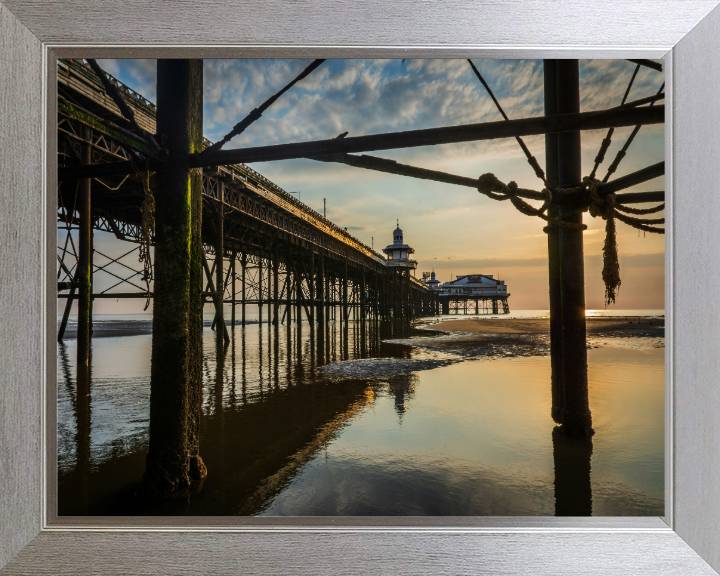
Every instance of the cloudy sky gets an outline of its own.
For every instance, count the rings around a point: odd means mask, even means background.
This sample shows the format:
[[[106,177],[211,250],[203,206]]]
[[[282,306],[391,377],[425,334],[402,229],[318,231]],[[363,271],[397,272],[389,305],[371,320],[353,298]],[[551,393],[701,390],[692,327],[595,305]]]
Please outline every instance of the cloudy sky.
[[[442,282],[465,273],[497,274],[509,285],[511,309],[548,309],[547,246],[543,220],[520,215],[509,203],[492,201],[472,189],[307,160],[255,163],[251,166],[287,191],[300,192],[301,200],[320,212],[327,198],[327,217],[376,249],[389,245],[397,217],[418,262],[418,273],[434,269]],[[332,138],[346,131],[350,136],[501,120],[500,114],[465,60],[329,60],[280,98],[257,122],[225,146],[231,148]],[[311,60],[206,60],[204,64],[204,133],[211,141],[219,140],[238,121],[295,77]],[[542,186],[513,138],[480,142],[415,148],[372,153],[405,163],[473,178],[490,171],[503,181],[515,180],[520,186],[540,190]],[[640,232],[618,222],[618,238],[622,283],[615,309],[664,309],[664,236]],[[541,60],[475,60],[476,64],[511,119],[543,115],[543,66]],[[624,60],[587,60],[580,63],[581,111],[589,111],[619,105],[635,65]],[[604,222],[585,215],[586,308],[603,308],[602,253]],[[152,101],[156,98],[156,64],[155,60],[103,60],[100,66]],[[620,176],[664,159],[664,127],[652,126],[642,128],[615,176]],[[630,94],[630,100],[655,94],[664,80],[663,73],[641,67]],[[582,133],[583,174],[589,174],[605,130]],[[606,161],[597,173],[601,176],[633,128],[616,129]],[[544,136],[526,138],[526,144],[544,167]],[[637,191],[665,189],[662,177],[633,188]]]

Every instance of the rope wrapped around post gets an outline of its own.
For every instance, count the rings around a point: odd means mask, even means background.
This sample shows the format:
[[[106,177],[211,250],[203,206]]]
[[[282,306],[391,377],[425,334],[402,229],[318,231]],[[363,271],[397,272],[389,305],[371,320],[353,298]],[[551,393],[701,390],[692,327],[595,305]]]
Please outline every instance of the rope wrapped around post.
[[[540,208],[535,208],[517,196],[518,186],[514,180],[507,184],[502,183],[493,173],[482,174],[478,179],[478,191],[492,199],[500,201],[509,199],[516,208],[522,213],[529,216],[536,216],[545,220],[551,225],[556,225],[576,229],[586,230],[587,226],[583,224],[579,225],[565,221],[563,218],[577,213],[579,211],[568,212],[557,218],[552,218],[546,215],[545,213],[553,198],[553,193],[549,188],[544,188],[542,192],[545,197],[543,204]],[[585,210],[578,210],[581,212]]]
[[[642,219],[629,216],[627,214],[643,215],[659,212],[664,209],[664,204],[647,209],[635,209],[617,203],[615,193],[601,196],[597,188],[603,183],[592,177],[585,177],[581,186],[573,188],[551,190],[547,187],[543,189],[544,201],[540,208],[535,208],[517,196],[518,186],[513,180],[507,184],[501,182],[493,173],[485,173],[478,178],[478,191],[488,197],[498,201],[510,200],[517,210],[526,215],[539,217],[548,222],[543,231],[547,233],[550,227],[557,226],[586,231],[587,225],[568,222],[563,219],[589,210],[591,216],[603,218],[606,222],[606,236],[603,248],[603,267],[602,276],[605,286],[605,302],[607,306],[614,302],[621,283],[619,272],[619,262],[615,218],[637,229],[649,232],[662,234],[666,230],[650,225],[657,224],[664,224],[664,218],[652,219]],[[545,213],[553,198],[553,194],[569,195],[590,191],[590,203],[586,206],[566,212],[556,218],[549,217]]]

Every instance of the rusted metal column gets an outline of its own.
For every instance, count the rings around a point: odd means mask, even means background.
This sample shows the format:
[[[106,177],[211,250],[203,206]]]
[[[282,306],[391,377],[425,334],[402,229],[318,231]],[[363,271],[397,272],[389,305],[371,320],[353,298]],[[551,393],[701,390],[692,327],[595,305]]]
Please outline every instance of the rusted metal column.
[[[364,267],[361,272],[360,293],[359,292],[360,302],[360,319],[364,322],[366,318],[366,304],[365,300],[366,294],[366,285],[365,272]]]
[[[292,260],[291,247],[290,243],[288,242],[286,254],[286,310],[288,334],[288,340],[290,337],[290,328],[292,317],[292,306],[293,284],[293,276],[291,273],[291,264]]]
[[[272,282],[273,276],[271,273],[271,261],[269,259],[267,269],[268,267],[267,282],[267,292],[268,300],[267,298],[268,308],[268,316],[267,320],[268,324],[272,323],[273,308],[271,304],[273,300],[272,295]]]
[[[343,322],[347,322],[348,318],[348,269],[347,254],[344,260],[343,276],[342,283],[343,290],[342,301],[342,318]]]
[[[314,245],[311,245],[310,250],[310,262],[309,264],[310,268],[308,281],[309,283],[309,303],[310,326],[311,330],[314,330],[315,320],[315,304],[316,300],[315,283],[315,250]]]
[[[242,293],[241,310],[241,319],[242,325],[244,328],[246,321],[246,274],[247,258],[247,254],[243,251],[241,258],[241,289]]]
[[[548,244],[549,301],[550,321],[551,367],[551,416],[556,423],[562,424],[563,395],[562,366],[562,315],[560,289],[559,231],[557,227],[547,226]],[[557,107],[556,96],[556,60],[547,58],[544,62],[544,80],[545,116],[556,114]],[[557,187],[558,164],[557,133],[545,135],[546,165],[546,177],[549,184]],[[558,205],[554,202],[548,207],[548,216],[557,217],[559,213]]]
[[[273,259],[273,324],[277,327],[279,324],[279,307],[280,303],[279,298],[279,242],[277,237],[274,242]]]
[[[263,310],[263,302],[262,298],[263,290],[263,273],[262,258],[260,255],[258,258],[258,278],[257,287],[258,309],[258,324],[262,326]]]
[[[591,415],[589,408],[588,390],[583,248],[583,230],[564,227],[559,227],[559,243],[562,339],[562,369],[563,389],[562,432],[587,436],[593,433]],[[558,133],[557,138],[558,160],[558,187],[569,187],[582,180],[581,163],[581,144],[580,131]],[[579,60],[556,60],[556,91],[557,113],[562,114],[578,112],[580,107],[579,86]],[[559,211],[560,215],[571,213],[576,210],[577,206],[562,204]],[[566,221],[575,224],[582,224],[582,213],[567,216]]]
[[[304,300],[303,293],[303,278],[299,268],[294,266],[295,290],[296,320],[299,331],[302,323],[302,305]],[[299,336],[298,338],[298,344],[300,341]]]
[[[214,299],[216,311],[215,317],[217,344],[219,353],[221,353],[223,344],[224,332],[220,327],[225,327],[224,316],[224,207],[224,186],[222,182],[218,182],[218,201],[216,205],[215,233],[215,288],[219,295]]]
[[[232,293],[231,304],[231,324],[234,329],[236,318],[235,310],[236,302],[236,261],[237,255],[235,251],[232,252],[231,267],[231,289]]]
[[[91,228],[90,235],[90,260],[89,264],[90,276],[90,291],[89,316],[90,338],[92,340],[93,330],[93,318],[94,298],[92,294],[94,285],[94,252],[95,254],[94,245],[94,235],[93,226],[94,220],[92,216],[92,210],[90,216],[90,224]]]
[[[319,248],[319,261],[317,283],[316,287],[317,291],[317,320],[318,356],[318,363],[324,363],[323,356],[325,349],[324,341],[325,331],[325,285],[324,258],[323,249]]]
[[[324,260],[324,255],[321,247],[319,254],[319,262],[317,284],[317,291],[318,307],[317,311],[318,323],[320,325],[324,325],[325,307],[325,283]]]
[[[91,179],[79,180],[77,204],[79,223],[78,269],[76,275],[79,292],[77,315],[77,367],[78,373],[89,370],[89,358],[91,330],[92,266],[92,227],[91,204]],[[92,164],[92,148],[90,144],[83,142],[81,150],[81,159],[83,164]],[[90,140],[92,136],[90,129],[85,129],[85,140]]]
[[[375,269],[373,276],[373,299],[372,308],[373,318],[376,322],[378,318],[378,300],[379,294],[378,289],[379,291],[378,282],[378,273]]]
[[[207,472],[199,453],[199,423],[202,395],[202,305],[203,272],[201,227],[202,193],[202,170],[188,168],[184,163],[188,156],[203,149],[202,122],[203,60],[157,60],[157,131],[165,136],[171,160],[158,173],[158,184],[155,196],[155,272],[150,405],[149,447],[143,489],[149,496],[163,496],[194,481],[203,479]]]
[[[69,317],[70,311],[73,303],[76,290],[76,275],[73,279],[73,285],[68,296],[65,307],[60,327],[58,333],[58,342],[63,342],[64,335]]]

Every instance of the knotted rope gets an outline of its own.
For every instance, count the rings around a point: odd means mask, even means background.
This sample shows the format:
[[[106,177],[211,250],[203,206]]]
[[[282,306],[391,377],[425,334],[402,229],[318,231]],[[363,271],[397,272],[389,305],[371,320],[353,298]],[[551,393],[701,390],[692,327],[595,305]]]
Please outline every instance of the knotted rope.
[[[606,235],[603,247],[603,265],[602,276],[605,286],[605,304],[606,308],[612,301],[614,305],[617,293],[621,284],[615,221],[615,193],[603,197],[598,192],[599,180],[592,178],[587,178],[583,181],[589,186],[592,202],[589,207],[590,216],[601,217],[606,221],[605,231]]]
[[[562,227],[578,230],[587,230],[587,225],[567,221],[568,217],[589,211],[592,217],[600,217],[606,220],[606,235],[603,250],[603,267],[602,276],[605,286],[605,304],[615,303],[615,299],[621,283],[620,276],[615,218],[637,229],[654,233],[664,233],[664,228],[649,226],[653,224],[664,224],[664,218],[654,219],[643,219],[627,216],[628,213],[639,215],[655,213],[664,209],[664,204],[647,209],[636,209],[625,206],[617,202],[615,194],[601,195],[598,190],[602,182],[592,177],[584,177],[582,186],[563,189],[557,188],[551,189],[547,187],[543,189],[544,201],[540,208],[535,208],[520,198],[518,185],[513,181],[506,184],[502,182],[491,172],[478,177],[478,191],[488,197],[497,201],[509,200],[522,214],[540,217],[548,223],[543,230],[547,233],[551,227]],[[591,200],[587,206],[568,211],[555,218],[549,216],[545,213],[553,199],[553,192],[566,196],[589,191]]]
[[[522,213],[529,216],[536,216],[541,218],[550,224],[575,229],[586,230],[587,226],[583,224],[578,224],[566,221],[565,218],[583,211],[579,210],[568,212],[556,218],[549,217],[545,213],[553,198],[553,194],[551,190],[547,188],[543,188],[544,200],[543,205],[539,208],[535,208],[526,202],[517,195],[519,191],[518,185],[513,181],[507,184],[502,183],[493,173],[487,173],[479,177],[478,182],[478,191],[492,199],[500,201],[509,199],[514,206]]]

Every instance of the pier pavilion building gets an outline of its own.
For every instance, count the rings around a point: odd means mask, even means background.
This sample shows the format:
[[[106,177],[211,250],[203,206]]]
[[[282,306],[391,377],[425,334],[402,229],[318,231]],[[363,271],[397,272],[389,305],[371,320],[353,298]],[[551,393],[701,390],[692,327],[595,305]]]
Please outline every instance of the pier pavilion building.
[[[510,312],[507,299],[510,295],[507,291],[507,286],[503,280],[495,279],[493,275],[477,274],[455,276],[456,279],[439,285],[441,308],[444,314],[495,314],[502,313],[506,314]]]

